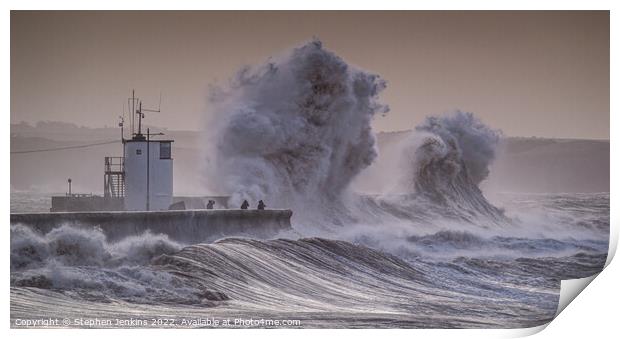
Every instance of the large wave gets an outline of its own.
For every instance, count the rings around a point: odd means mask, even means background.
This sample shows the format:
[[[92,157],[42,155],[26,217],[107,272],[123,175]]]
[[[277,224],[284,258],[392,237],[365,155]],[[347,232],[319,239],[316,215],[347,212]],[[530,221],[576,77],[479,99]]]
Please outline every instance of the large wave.
[[[320,41],[314,40],[292,51],[289,55],[254,69],[244,68],[236,77],[229,88],[217,88],[211,93],[214,115],[210,130],[216,146],[215,159],[211,159],[212,175],[221,185],[217,188],[231,195],[231,206],[238,206],[245,198],[252,204],[263,198],[271,207],[298,207],[295,211],[302,211],[317,206],[324,206],[336,203],[353,178],[376,158],[377,152],[371,126],[373,115],[387,113],[388,107],[378,102],[378,95],[385,87],[385,83],[379,76],[356,69],[331,52],[325,49]]]
[[[146,303],[172,301],[176,303],[203,303],[204,293],[182,283],[179,278],[166,272],[151,269],[148,265],[152,259],[164,254],[172,254],[182,249],[184,245],[170,240],[167,236],[148,233],[126,237],[116,242],[109,241],[101,230],[93,229],[84,229],[63,225],[44,234],[22,225],[11,225],[11,286],[32,287],[77,293],[80,297],[102,301],[120,298],[125,300]]]
[[[416,140],[416,148],[412,150],[405,148],[408,153],[403,159],[410,159],[410,164],[406,167],[411,169],[408,179],[416,195],[429,199],[440,208],[453,210],[463,218],[488,217],[499,220],[505,220],[502,211],[491,204],[483,195],[478,185],[489,175],[489,167],[495,156],[495,152],[501,133],[488,127],[471,113],[458,111],[452,114],[439,117],[428,117],[425,122],[417,126],[411,136]]]
[[[366,212],[373,206],[363,206],[343,197],[353,179],[377,158],[376,138],[371,127],[373,116],[389,111],[379,100],[378,96],[386,84],[379,76],[356,69],[325,48],[320,41],[314,40],[292,51],[289,55],[254,69],[243,68],[228,88],[214,88],[211,96],[214,112],[209,131],[215,147],[210,158],[212,182],[220,185],[215,189],[231,196],[229,205],[238,206],[245,199],[253,205],[262,199],[271,207],[292,208],[295,212],[296,221],[321,219],[317,224],[351,224],[370,216]],[[503,222],[503,213],[488,202],[478,187],[479,183],[486,178],[500,133],[487,127],[470,113],[458,112],[444,117],[430,117],[412,132],[408,147],[402,147],[402,158],[411,160],[405,166],[403,175],[415,196],[402,206],[388,206],[382,214],[406,208],[414,219],[427,212],[418,213],[421,206],[439,211],[440,216],[473,222],[481,216]]]

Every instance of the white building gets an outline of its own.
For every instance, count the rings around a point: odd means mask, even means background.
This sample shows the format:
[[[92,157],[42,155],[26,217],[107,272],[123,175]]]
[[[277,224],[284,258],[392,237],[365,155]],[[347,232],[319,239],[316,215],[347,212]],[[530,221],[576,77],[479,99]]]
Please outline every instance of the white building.
[[[168,210],[173,200],[173,161],[171,153],[171,145],[173,140],[148,140],[141,134],[136,134],[133,139],[124,140],[124,182],[125,188],[124,204],[125,210],[134,211],[147,211]]]

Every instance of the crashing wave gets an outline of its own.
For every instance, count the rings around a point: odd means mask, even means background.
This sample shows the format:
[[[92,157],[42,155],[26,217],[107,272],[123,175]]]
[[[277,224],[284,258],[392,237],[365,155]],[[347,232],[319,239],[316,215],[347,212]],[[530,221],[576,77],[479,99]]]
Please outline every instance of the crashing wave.
[[[378,113],[385,113],[388,109],[377,100],[385,85],[379,76],[355,69],[331,52],[324,49],[320,41],[316,40],[293,50],[287,57],[272,61],[257,69],[243,68],[228,89],[218,88],[212,91],[212,103],[216,111],[211,126],[215,147],[211,177],[222,186],[217,189],[231,195],[231,205],[235,206],[247,199],[252,205],[263,198],[271,207],[294,208],[297,221],[329,217],[332,224],[356,223],[365,213],[353,212],[343,195],[357,174],[370,165],[377,156],[375,136],[371,127],[372,118]],[[490,204],[484,197],[477,185],[488,176],[488,167],[495,155],[495,147],[499,140],[499,133],[487,127],[470,113],[458,112],[450,116],[429,118],[412,133],[416,149],[405,148],[404,158],[411,158],[408,168],[410,183],[417,196],[426,200],[414,199],[414,211],[432,202],[431,208],[445,210],[441,214],[449,218],[472,221],[482,215],[497,221],[505,221],[502,211]]]
[[[387,113],[388,107],[378,102],[378,95],[385,87],[385,83],[379,76],[356,69],[331,52],[325,49],[320,41],[315,40],[293,50],[291,54],[279,60],[272,61],[257,69],[243,69],[228,89],[217,88],[212,92],[211,101],[215,111],[213,122],[210,126],[216,147],[212,177],[216,177],[223,187],[217,188],[231,195],[231,205],[238,206],[245,198],[252,204],[263,198],[272,207],[299,207],[298,212],[316,205],[321,207],[338,201],[342,193],[356,175],[376,158],[377,152],[370,120],[378,113]]]
[[[452,209],[464,214],[463,217],[474,217],[483,216],[498,220],[506,220],[503,211],[492,205],[483,195],[478,185],[489,175],[489,167],[495,156],[495,150],[500,138],[500,132],[493,130],[484,124],[471,113],[458,111],[453,114],[440,117],[430,117],[415,129],[416,138],[422,137],[422,141],[415,150],[410,165],[413,171],[410,181],[417,195],[428,199],[441,208]]]
[[[76,293],[83,298],[104,301],[119,299],[147,303],[173,301],[177,303],[207,304],[222,298],[217,296],[205,297],[205,291],[185,284],[177,277],[168,273],[151,269],[148,265],[152,259],[163,254],[171,254],[180,250],[182,245],[170,240],[164,235],[154,235],[148,232],[138,236],[129,236],[117,242],[109,242],[101,231],[96,229],[82,229],[66,226],[60,226],[45,234],[41,234],[24,225],[11,225],[11,286],[32,287]]]

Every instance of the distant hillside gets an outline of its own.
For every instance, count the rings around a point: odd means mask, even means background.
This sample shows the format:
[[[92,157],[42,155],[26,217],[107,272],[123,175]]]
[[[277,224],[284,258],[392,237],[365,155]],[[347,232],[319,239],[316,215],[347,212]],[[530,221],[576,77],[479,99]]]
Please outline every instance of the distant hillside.
[[[610,154],[609,141],[570,139],[556,139],[509,137],[502,140],[497,151],[497,156],[491,167],[490,177],[482,183],[483,190],[495,192],[559,193],[592,192],[609,192],[610,162]],[[381,187],[385,187],[385,180],[394,175],[388,167],[380,160],[378,164],[373,165],[356,183],[365,191],[381,191]],[[401,155],[390,152],[400,142],[405,139],[410,131],[379,133],[377,137],[382,160],[394,163],[394,158]]]
[[[609,141],[531,138],[506,138],[501,143],[489,177],[482,185],[485,191],[502,192],[557,193],[562,192],[594,192],[609,191]],[[118,156],[123,152],[119,143],[80,149],[11,155],[11,190],[18,191],[65,192],[67,178],[72,178],[74,191],[101,194],[103,189],[103,160],[105,156]],[[25,124],[11,124],[11,151],[18,151],[79,145],[120,139],[120,130],[116,127],[92,129],[64,123],[46,122],[33,126]],[[203,133],[195,131],[172,131],[151,127],[157,131],[164,131],[165,135],[175,140],[173,147],[175,194],[202,194],[203,171]],[[397,132],[378,133],[380,156],[377,162],[356,179],[354,184],[356,189],[367,192],[383,192],[395,176],[394,160],[401,156],[395,146],[407,136],[408,131]]]
[[[482,187],[501,192],[523,192],[540,193],[551,192],[556,193],[565,192],[569,193],[582,192],[610,192],[610,146],[609,141],[568,139],[508,138],[500,146],[497,158],[491,168],[491,175]]]
[[[116,126],[112,127],[93,128],[75,125],[71,123],[51,121],[42,121],[32,125],[24,122],[17,124],[11,124],[11,137],[34,138],[42,138],[57,141],[82,141],[91,142],[94,140],[113,140],[120,139],[120,128]],[[174,135],[181,142],[193,142],[203,133],[199,131],[177,131],[145,124],[143,127],[143,131],[150,127],[151,132],[162,132],[167,135]],[[125,121],[125,137],[129,138],[129,123]]]
[[[72,124],[53,122],[43,122],[34,126],[23,123],[11,125],[11,151],[35,150],[80,145],[117,140],[117,143],[86,148],[47,152],[20,154],[11,154],[11,191],[65,192],[67,188],[67,178],[71,178],[74,192],[102,194],[103,184],[104,156],[122,156],[122,149],[120,141],[120,131],[119,127],[99,128],[80,127]],[[164,132],[166,136],[175,140],[173,147],[175,192],[182,194],[199,194],[201,185],[196,185],[202,180],[201,159],[203,153],[199,152],[203,133],[193,131],[173,131],[150,126],[152,132]]]

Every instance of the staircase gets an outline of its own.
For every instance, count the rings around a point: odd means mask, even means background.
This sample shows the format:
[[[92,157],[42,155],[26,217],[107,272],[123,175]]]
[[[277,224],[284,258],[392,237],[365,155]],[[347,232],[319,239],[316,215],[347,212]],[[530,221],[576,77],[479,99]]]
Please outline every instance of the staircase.
[[[124,197],[125,195],[125,191],[124,174],[116,174],[110,176],[110,181],[109,185],[110,191],[110,195],[113,197]]]
[[[124,163],[124,159],[121,157],[105,157],[104,186],[104,196],[112,198],[122,198],[125,196]]]

